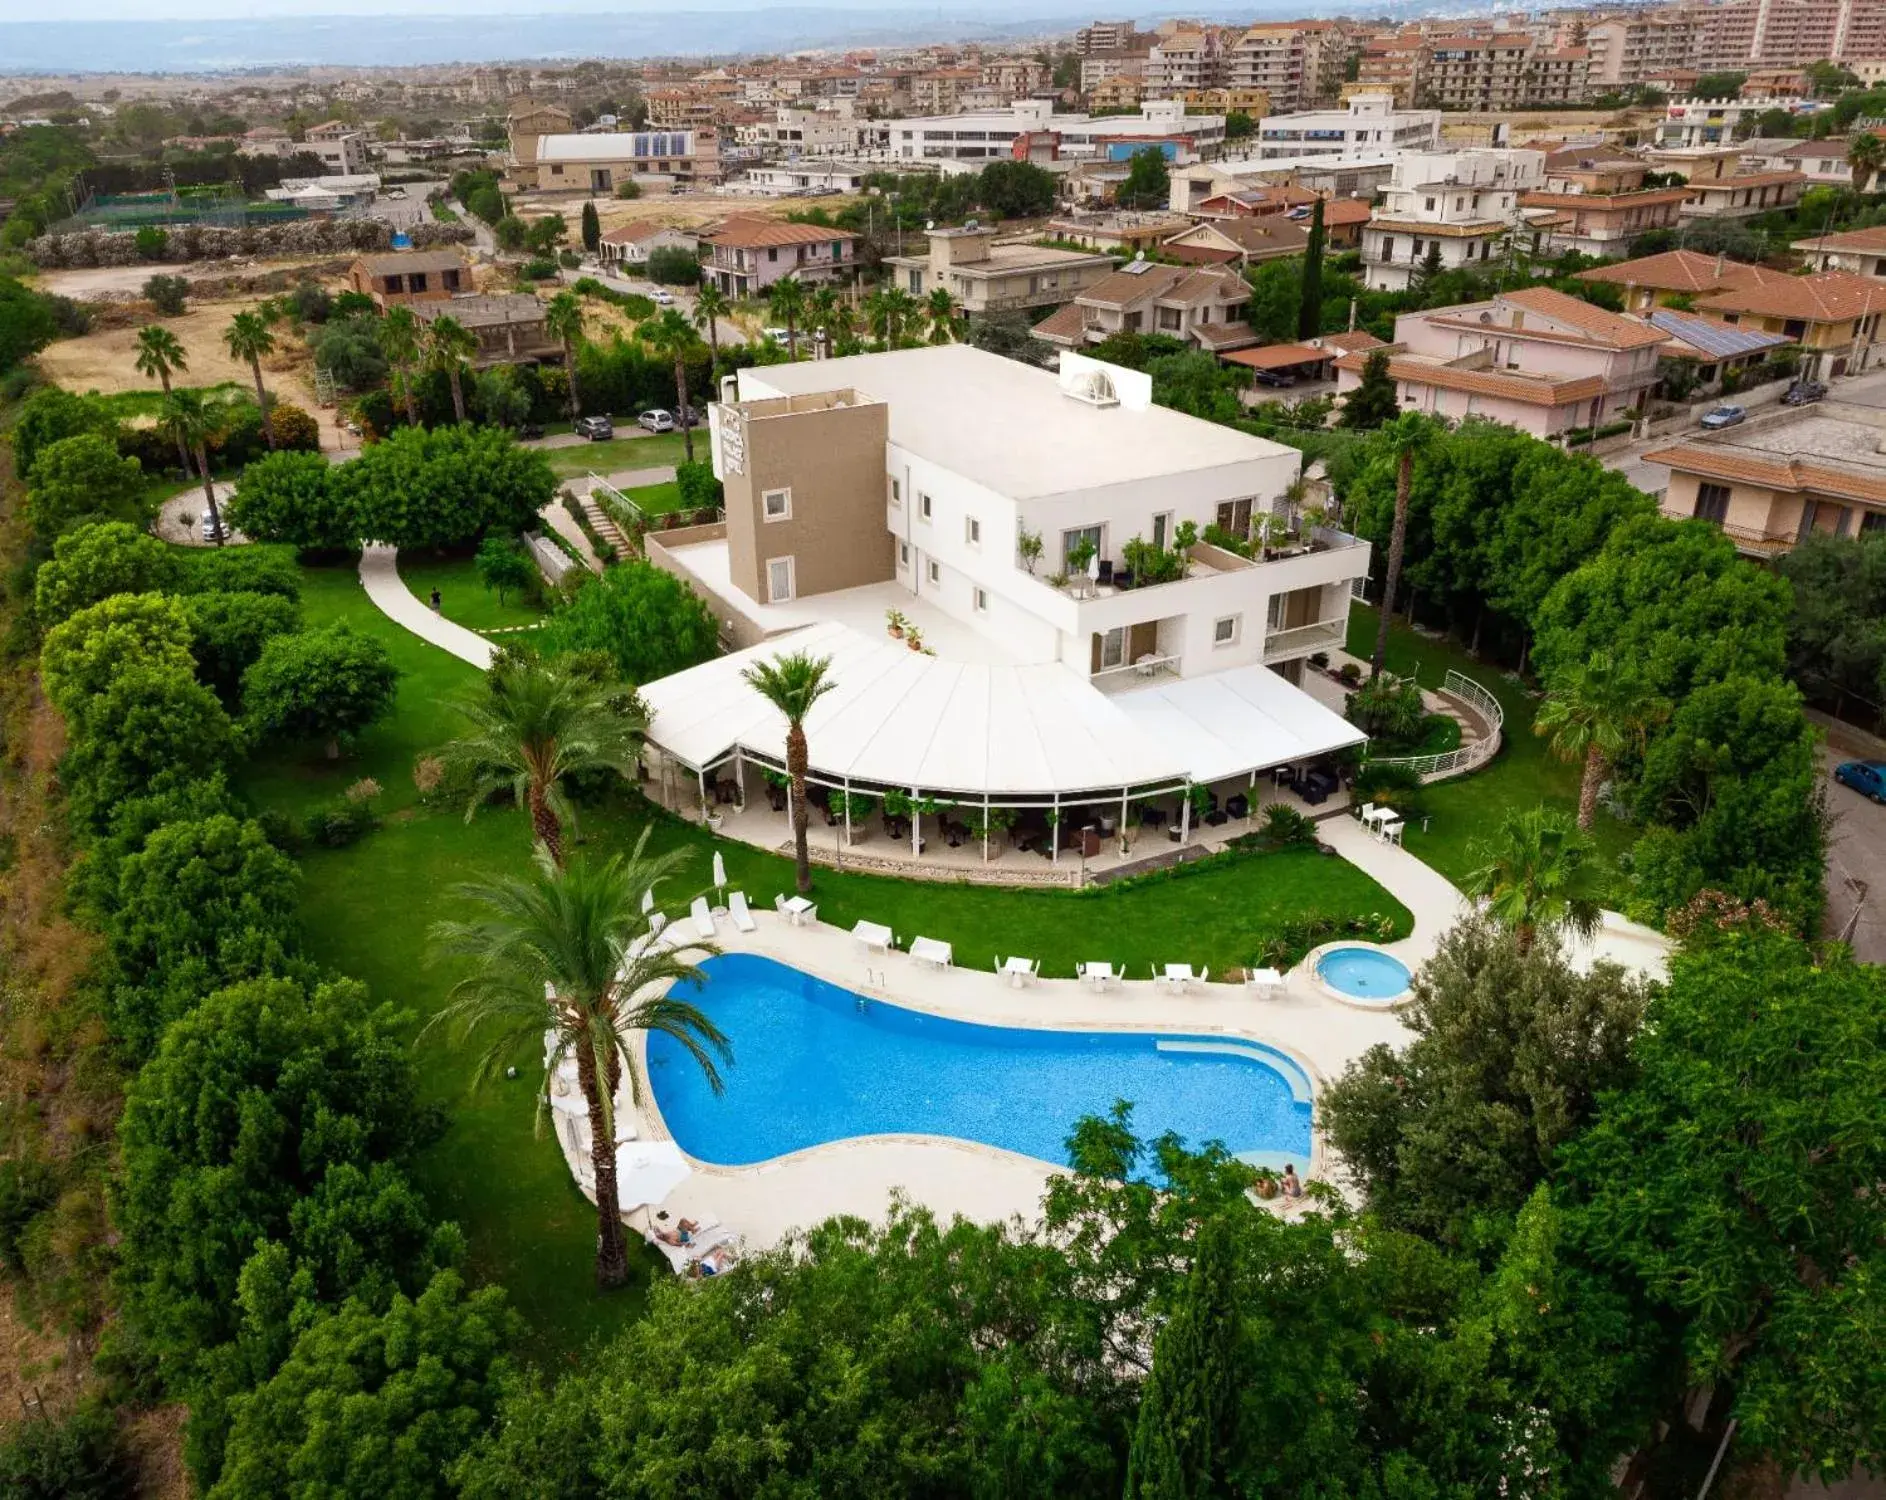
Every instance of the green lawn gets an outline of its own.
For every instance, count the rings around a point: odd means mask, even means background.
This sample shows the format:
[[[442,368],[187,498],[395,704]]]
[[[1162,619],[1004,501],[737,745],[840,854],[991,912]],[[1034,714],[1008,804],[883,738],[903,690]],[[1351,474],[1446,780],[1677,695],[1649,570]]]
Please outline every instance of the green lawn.
[[[536,596],[509,590],[502,604],[496,591],[487,589],[478,575],[472,558],[465,556],[429,556],[402,552],[398,560],[399,574],[414,595],[426,600],[434,586],[440,590],[442,612],[445,618],[473,630],[484,631],[537,624],[543,617],[543,608]]]
[[[602,475],[621,470],[678,465],[685,457],[682,433],[674,432],[664,434],[620,435],[610,440],[543,450],[558,479],[581,477],[591,473]],[[706,460],[708,439],[704,429],[695,431],[696,459]],[[626,414],[617,420],[618,433],[634,428],[635,414]]]
[[[154,385],[148,389],[124,391],[98,395],[90,398],[117,420],[126,421],[141,417],[157,418],[161,413],[164,399],[162,387]],[[194,390],[207,401],[225,403],[234,400],[246,400],[253,404],[253,389],[248,384],[230,381],[211,386],[199,387],[176,386],[178,390]]]
[[[1500,667],[1477,660],[1451,641],[1440,641],[1395,623],[1392,627],[1385,667],[1400,674],[1415,673],[1424,688],[1438,689],[1448,668],[1458,670],[1491,692],[1500,702],[1505,714],[1502,748],[1491,763],[1472,775],[1432,784],[1424,794],[1430,815],[1427,833],[1412,825],[1406,835],[1406,847],[1458,884],[1478,864],[1473,845],[1492,831],[1508,813],[1544,804],[1576,812],[1580,770],[1549,757],[1546,741],[1530,729],[1540,701],[1534,692]],[[1608,876],[1616,878],[1614,859],[1634,841],[1635,830],[1600,812],[1593,833]],[[1351,608],[1348,651],[1366,661],[1372,654],[1379,615],[1375,608],[1357,603]]]
[[[670,482],[630,489],[623,493],[648,517],[657,517],[678,511],[683,507],[678,482]]]
[[[449,704],[476,688],[476,671],[399,630],[375,611],[350,568],[304,569],[304,610],[311,624],[339,618],[387,643],[403,673],[395,712],[335,765],[306,755],[262,757],[247,768],[242,783],[256,805],[305,812],[365,774],[382,782],[384,825],[350,849],[304,851],[303,919],[312,958],[360,980],[422,1021],[438,1010],[459,973],[427,953],[430,924],[459,909],[453,888],[461,882],[520,867],[527,856],[527,826],[514,808],[487,809],[468,825],[457,811],[420,808],[410,775],[413,759],[455,732]],[[1175,875],[1087,891],[1037,891],[909,882],[868,874],[816,869],[815,892],[824,920],[847,926],[864,916],[890,924],[904,942],[915,932],[951,941],[963,967],[989,967],[999,953],[1041,958],[1045,974],[1066,977],[1078,961],[1097,957],[1140,966],[1172,959],[1223,971],[1250,962],[1258,944],[1285,919],[1305,912],[1388,915],[1404,933],[1410,916],[1385,890],[1345,860],[1293,851],[1220,858]],[[534,1132],[535,1047],[516,1057],[520,1079],[469,1092],[470,1055],[436,1032],[419,1045],[426,1094],[451,1110],[452,1128],[423,1158],[419,1173],[438,1211],[462,1224],[471,1239],[473,1272],[504,1284],[531,1325],[538,1358],[573,1366],[589,1343],[639,1314],[644,1282],[659,1262],[643,1253],[635,1287],[603,1299],[592,1288],[593,1211],[572,1183],[553,1140]],[[708,880],[713,842],[705,830],[653,810],[638,794],[626,792],[581,814],[578,837],[592,856],[623,850],[652,822],[654,847],[688,846],[695,854],[682,884],[665,902],[675,912]],[[788,859],[740,843],[721,842],[730,878],[761,909],[793,883]]]

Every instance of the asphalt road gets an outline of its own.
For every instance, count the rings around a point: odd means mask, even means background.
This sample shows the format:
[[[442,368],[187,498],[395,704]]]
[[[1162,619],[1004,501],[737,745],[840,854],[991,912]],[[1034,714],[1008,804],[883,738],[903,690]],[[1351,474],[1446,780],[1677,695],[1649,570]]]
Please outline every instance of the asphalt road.
[[[1851,925],[1850,942],[1857,958],[1870,963],[1886,963],[1886,806],[1877,805],[1832,779],[1832,768],[1838,761],[1860,757],[1858,747],[1842,743],[1839,731],[1834,730],[1819,755],[1827,776],[1827,799],[1831,820],[1827,866],[1827,933],[1840,936]]]

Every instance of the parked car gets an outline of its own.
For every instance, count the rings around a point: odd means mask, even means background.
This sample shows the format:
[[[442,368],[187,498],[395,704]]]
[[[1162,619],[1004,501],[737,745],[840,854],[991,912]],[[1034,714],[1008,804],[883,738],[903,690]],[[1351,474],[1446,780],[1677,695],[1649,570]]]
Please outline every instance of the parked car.
[[[614,435],[612,420],[607,416],[590,416],[578,419],[573,426],[576,434],[592,441],[599,441],[612,439]]]
[[[1836,781],[1866,796],[1876,803],[1886,805],[1886,761],[1848,761],[1837,766],[1833,774]]]
[[[764,329],[765,336],[778,345],[785,346],[790,343],[790,333],[785,327],[768,327]]]
[[[1271,369],[1254,368],[1252,372],[1253,379],[1256,383],[1267,387],[1284,389],[1294,387],[1297,383],[1296,377],[1287,371]]]
[[[526,421],[517,428],[517,436],[522,440],[534,440],[543,438],[545,434],[545,429],[540,423]]]
[[[705,425],[706,420],[705,411],[700,407],[691,404],[686,407],[678,410],[674,413],[677,422],[685,421],[686,425],[692,428],[698,428]]]
[[[665,307],[674,305],[675,299],[673,295],[664,288],[656,287],[649,294],[651,300],[658,306]]]
[[[642,412],[638,418],[639,426],[652,433],[660,433],[673,431],[676,425],[673,415],[664,409],[651,409]]]
[[[1705,414],[1701,419],[1701,426],[1708,430],[1718,430],[1741,423],[1746,419],[1747,414],[1746,409],[1738,405],[1723,405],[1715,408]]]
[[[388,188],[385,195],[390,199],[405,199],[408,195],[404,187],[396,185]]]
[[[218,539],[217,518],[207,513],[202,518],[201,528],[202,538],[207,543],[215,543]],[[224,540],[229,539],[231,533],[225,522],[222,536]]]
[[[1827,393],[1827,387],[1818,381],[1807,380],[1794,382],[1780,398],[1783,405],[1798,406],[1814,403],[1824,399]]]

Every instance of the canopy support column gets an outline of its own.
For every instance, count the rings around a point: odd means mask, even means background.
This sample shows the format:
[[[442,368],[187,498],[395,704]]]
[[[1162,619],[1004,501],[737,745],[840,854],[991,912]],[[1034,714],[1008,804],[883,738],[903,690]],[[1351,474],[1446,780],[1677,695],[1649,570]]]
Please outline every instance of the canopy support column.
[[[701,816],[704,824],[708,811],[708,797],[707,793],[705,771],[701,770],[697,772],[697,778]]]
[[[843,793],[845,799],[844,814],[844,834],[845,844],[848,849],[852,843],[851,798],[849,787],[849,777],[844,778]]]
[[[986,790],[983,803],[982,830],[983,859],[986,865],[989,858],[989,828],[990,806],[988,794]]]
[[[921,858],[921,813],[918,807],[918,788],[913,785],[911,789],[911,850],[913,859]]]
[[[1255,821],[1258,809],[1258,795],[1256,791],[1257,771],[1254,767],[1250,773],[1247,803],[1248,821]]]
[[[1126,836],[1130,788],[1123,787],[1120,808],[1119,820],[1116,826],[1116,834],[1120,842],[1120,847],[1124,849]]]
[[[1058,789],[1053,796],[1053,808],[1050,820],[1051,854],[1051,865],[1057,865],[1061,841],[1060,832],[1060,800]]]
[[[746,792],[744,776],[745,772],[741,748],[736,746],[733,762],[737,796],[738,809],[743,815],[746,810]]]
[[[1181,808],[1180,841],[1182,845],[1188,841],[1191,800],[1190,795],[1191,785],[1189,781],[1182,792]]]

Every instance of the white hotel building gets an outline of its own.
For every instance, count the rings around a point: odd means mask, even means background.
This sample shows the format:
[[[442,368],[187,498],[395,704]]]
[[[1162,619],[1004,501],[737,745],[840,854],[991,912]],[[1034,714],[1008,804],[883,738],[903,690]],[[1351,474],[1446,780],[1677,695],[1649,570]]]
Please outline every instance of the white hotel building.
[[[1054,113],[1050,100],[1026,100],[1005,109],[880,122],[889,132],[889,154],[898,161],[960,161],[977,164],[996,159],[1105,161],[1130,159],[1135,150],[1169,144],[1168,159],[1189,163],[1223,145],[1225,121],[1220,115],[1188,115],[1181,101],[1153,101],[1143,106],[1140,114],[1096,117],[1072,113]]]
[[[740,370],[712,411],[713,462],[726,487],[726,522],[648,537],[648,555],[710,601],[732,654],[642,688],[651,710],[650,744],[702,780],[728,766],[778,763],[784,725],[739,677],[749,660],[801,645],[831,658],[839,687],[807,724],[814,771],[836,787],[896,790],[970,806],[1108,804],[1204,784],[1235,795],[1272,767],[1303,764],[1363,738],[1340,715],[1299,686],[1306,657],[1342,646],[1354,582],[1368,573],[1369,545],[1335,529],[1296,524],[1282,495],[1301,469],[1296,450],[1153,405],[1149,377],[1068,352],[1057,376],[959,344]],[[1201,541],[1180,549],[1180,531],[1216,524],[1241,537],[1266,518],[1272,547],[1256,561]],[[1129,541],[1164,548],[1164,582],[1128,577]],[[906,615],[933,656],[887,633],[886,610]]]

